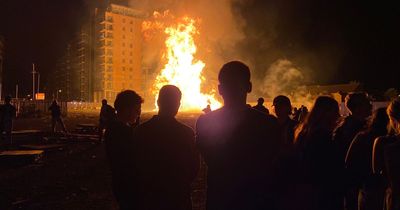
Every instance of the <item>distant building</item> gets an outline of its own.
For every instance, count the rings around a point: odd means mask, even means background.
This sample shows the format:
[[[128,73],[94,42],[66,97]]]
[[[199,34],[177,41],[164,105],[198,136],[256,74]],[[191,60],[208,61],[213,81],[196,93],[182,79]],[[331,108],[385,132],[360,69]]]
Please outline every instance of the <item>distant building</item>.
[[[0,35],[0,101],[2,96],[3,76],[3,66],[4,60],[5,46],[5,42],[4,38]]]
[[[127,89],[132,89],[141,94],[143,93],[142,86],[143,86],[142,71],[142,38],[141,25],[145,14],[140,11],[119,5],[111,4],[106,9],[96,9],[95,16],[95,40],[96,44],[94,56],[95,56],[95,61],[93,75],[93,98],[95,102],[99,102],[104,98],[110,101],[114,101],[116,95],[121,91]]]
[[[73,101],[71,100],[100,102],[104,98],[111,102],[115,101],[115,96],[121,91],[127,89],[132,89],[143,95],[143,90],[145,79],[142,75],[142,34],[141,29],[143,18],[146,16],[140,11],[123,6],[112,4],[106,6],[93,9],[75,37],[68,45],[64,55],[58,60],[56,69],[51,77],[50,85],[52,89],[50,94],[62,100]]]

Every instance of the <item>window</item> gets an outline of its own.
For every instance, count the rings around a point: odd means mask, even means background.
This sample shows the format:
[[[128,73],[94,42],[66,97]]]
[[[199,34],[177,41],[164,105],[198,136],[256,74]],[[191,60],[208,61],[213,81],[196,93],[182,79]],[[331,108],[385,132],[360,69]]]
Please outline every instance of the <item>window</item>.
[[[134,47],[132,46],[134,45],[130,44],[130,48]]]
[[[107,74],[107,76],[106,80],[109,82],[113,81],[112,80],[112,75],[111,74]]]
[[[132,64],[132,60],[130,60],[129,63]]]
[[[106,43],[107,46],[112,46],[112,41],[107,41],[107,45]]]
[[[125,35],[123,35],[122,38],[125,39]]]
[[[125,63],[125,59],[122,59],[122,63]]]
[[[133,70],[130,66],[129,70],[132,72]]]
[[[112,33],[108,32],[106,37],[108,38],[112,38],[112,36],[113,38]]]
[[[125,51],[122,51],[122,55],[125,55]]]
[[[122,67],[122,71],[125,71],[125,67]]]
[[[113,57],[108,57],[107,62],[108,64],[112,64],[113,63],[112,58]]]
[[[130,28],[130,32],[133,32],[133,30],[134,29]]]
[[[107,21],[112,22],[113,20],[112,16],[107,16],[106,19]]]
[[[107,71],[112,71],[112,66],[110,65],[107,66]]]
[[[125,31],[125,27],[122,27],[122,30]]]
[[[109,30],[113,30],[113,29],[112,25],[106,25],[106,29]]]
[[[125,23],[125,18],[124,19],[123,17],[122,22]]]
[[[131,19],[130,24],[133,24],[133,21]]]
[[[112,50],[108,49],[107,51],[107,55],[113,56],[111,55],[113,55]]]
[[[130,52],[130,56],[133,56],[133,52],[131,50]]]
[[[107,89],[111,89],[112,87],[111,82],[107,82]]]
[[[125,47],[125,43],[122,43],[122,46]]]

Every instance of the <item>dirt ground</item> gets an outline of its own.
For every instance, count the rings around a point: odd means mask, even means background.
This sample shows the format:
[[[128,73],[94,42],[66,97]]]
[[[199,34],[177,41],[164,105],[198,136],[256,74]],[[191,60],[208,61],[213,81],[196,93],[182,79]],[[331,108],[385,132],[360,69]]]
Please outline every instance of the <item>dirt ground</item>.
[[[0,163],[0,209],[79,209],[92,209],[101,210],[116,209],[116,204],[112,195],[111,186],[111,175],[109,170],[105,153],[104,144],[97,141],[78,141],[72,142],[64,140],[61,147],[46,151],[39,162],[33,162],[13,164],[4,164],[4,161]],[[50,117],[44,117],[39,119],[17,119],[14,124],[14,130],[37,130],[50,131]],[[195,209],[204,209],[205,188],[204,171],[202,171],[198,180],[194,183],[193,194],[193,205]],[[77,123],[89,123],[93,124],[97,123],[97,116],[92,114],[81,114],[73,113],[64,119],[68,129],[72,132]],[[199,114],[185,114],[178,116],[178,119],[188,125],[193,127]],[[149,119],[152,113],[145,113],[142,117],[143,121]],[[38,144],[49,144],[39,140]],[[18,150],[18,143],[16,140],[15,145]]]

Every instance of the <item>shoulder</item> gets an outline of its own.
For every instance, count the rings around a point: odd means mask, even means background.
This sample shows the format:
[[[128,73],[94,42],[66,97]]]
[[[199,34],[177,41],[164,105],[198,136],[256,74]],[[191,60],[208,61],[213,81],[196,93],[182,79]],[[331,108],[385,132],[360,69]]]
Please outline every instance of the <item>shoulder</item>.
[[[209,122],[214,122],[212,121],[218,120],[222,118],[223,111],[221,107],[220,109],[215,110],[205,114],[200,115],[198,119],[197,118],[196,126],[206,124]]]
[[[252,108],[250,109],[247,110],[247,111],[251,118],[252,119],[259,121],[262,121],[268,123],[277,124],[278,122],[276,117],[270,114],[267,114],[259,111]]]

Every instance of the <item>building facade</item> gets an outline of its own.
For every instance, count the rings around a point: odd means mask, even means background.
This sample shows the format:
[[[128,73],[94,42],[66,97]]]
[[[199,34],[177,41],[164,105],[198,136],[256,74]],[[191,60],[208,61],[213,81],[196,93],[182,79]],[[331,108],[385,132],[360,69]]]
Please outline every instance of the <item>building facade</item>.
[[[94,27],[95,41],[93,79],[93,98],[94,102],[99,102],[103,99],[110,101],[114,101],[117,94],[122,90],[131,89],[136,91],[140,94],[143,94],[142,65],[142,35],[141,28],[144,15],[141,11],[118,5],[110,4],[106,9],[96,9],[95,14]]]

